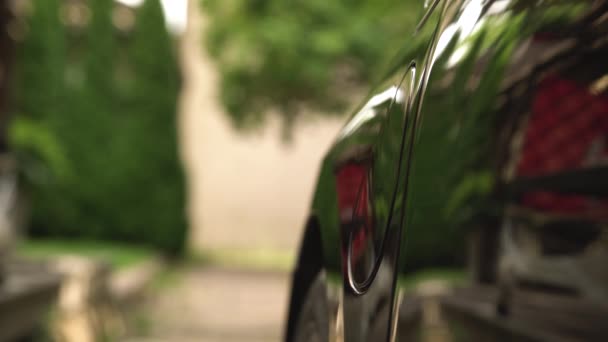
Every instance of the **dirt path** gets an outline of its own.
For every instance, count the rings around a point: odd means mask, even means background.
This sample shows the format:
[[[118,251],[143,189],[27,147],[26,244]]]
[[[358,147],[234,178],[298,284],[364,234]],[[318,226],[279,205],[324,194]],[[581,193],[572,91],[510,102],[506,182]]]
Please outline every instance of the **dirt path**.
[[[287,302],[289,279],[286,273],[231,270],[216,268],[191,268],[184,271],[175,282],[160,290],[144,306],[142,316],[145,322],[147,332],[144,337],[133,339],[133,341],[183,341],[222,342],[258,341],[271,342],[280,340]]]

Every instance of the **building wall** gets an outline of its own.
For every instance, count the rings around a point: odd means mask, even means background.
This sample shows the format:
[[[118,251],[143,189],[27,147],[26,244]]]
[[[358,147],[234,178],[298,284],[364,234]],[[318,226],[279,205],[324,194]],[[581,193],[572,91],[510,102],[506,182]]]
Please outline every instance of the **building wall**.
[[[204,28],[204,19],[197,9],[199,1],[190,1],[189,22],[181,47],[185,81],[183,96],[181,100],[181,120],[183,155],[189,182],[189,213],[192,230],[190,242],[192,249],[251,249],[270,248],[276,250],[295,251],[307,213],[321,159],[345,119],[319,119],[299,123],[292,142],[286,145],[280,138],[280,122],[272,119],[261,131],[245,135],[234,130],[220,106],[217,94],[217,75],[211,60],[203,53],[201,32]]]

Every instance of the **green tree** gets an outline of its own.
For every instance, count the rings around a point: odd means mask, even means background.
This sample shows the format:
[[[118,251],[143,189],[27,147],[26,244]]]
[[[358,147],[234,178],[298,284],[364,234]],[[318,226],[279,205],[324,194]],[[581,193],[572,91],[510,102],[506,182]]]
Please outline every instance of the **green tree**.
[[[59,18],[59,0],[33,0],[32,12],[26,26],[28,34],[26,39],[18,45],[15,61],[15,71],[13,76],[12,103],[13,111],[17,114],[13,124],[14,130],[9,131],[9,139],[15,150],[28,184],[35,184],[48,187],[53,177],[65,172],[68,166],[53,131],[48,128],[48,123],[57,118],[65,107],[66,94],[63,82],[63,73],[65,65],[65,30]],[[33,187],[30,191],[37,191]]]
[[[18,76],[20,85],[19,108],[29,119],[20,121],[12,129],[17,150],[23,152],[28,144],[41,154],[59,154],[58,158],[52,158],[44,164],[65,171],[43,181],[30,181],[32,204],[32,233],[39,235],[56,235],[97,239],[111,239],[153,245],[173,254],[182,252],[186,231],[184,212],[184,182],[178,153],[176,127],[176,101],[180,86],[179,71],[173,52],[172,40],[166,30],[161,6],[158,0],[148,0],[136,11],[136,25],[133,32],[119,34],[113,24],[111,15],[116,3],[112,0],[91,0],[87,2],[91,15],[87,25],[79,34],[67,33],[59,18],[60,0],[35,0],[30,33],[24,41]],[[124,77],[130,80],[125,85],[121,83]]]
[[[64,98],[63,75],[65,64],[65,30],[59,18],[59,0],[34,0],[32,7],[32,12],[27,24],[27,38],[19,48],[17,56],[17,74],[15,95],[17,99],[16,103],[19,111],[29,116],[39,118],[50,115],[50,111],[59,111]]]
[[[7,97],[8,84],[5,80],[10,77],[11,63],[13,59],[14,42],[8,31],[9,26],[13,20],[13,15],[8,2],[2,2],[0,6],[0,70],[2,70],[2,80],[0,80],[0,128],[2,131],[2,135],[0,138],[0,148],[4,150],[6,146],[5,132],[7,119]]]
[[[217,61],[221,75],[221,99],[237,127],[251,127],[263,122],[264,114],[270,109],[279,109],[288,132],[303,105],[334,113],[348,100],[352,100],[351,85],[369,84],[391,55],[409,38],[404,32],[412,32],[423,9],[424,2],[419,0],[290,0],[202,0],[210,21],[207,42],[208,51]]]
[[[181,85],[180,74],[172,40],[166,29],[160,0],[146,0],[139,11],[132,38],[133,43],[128,51],[135,78],[133,84],[133,90],[128,100],[129,110],[133,116],[130,124],[133,140],[128,144],[140,158],[131,163],[126,177],[134,187],[143,190],[136,194],[139,198],[133,198],[133,206],[129,208],[136,214],[125,219],[133,221],[125,224],[144,226],[150,235],[150,239],[166,246],[172,251],[179,251],[183,246],[186,235],[184,182],[178,150],[176,104]]]

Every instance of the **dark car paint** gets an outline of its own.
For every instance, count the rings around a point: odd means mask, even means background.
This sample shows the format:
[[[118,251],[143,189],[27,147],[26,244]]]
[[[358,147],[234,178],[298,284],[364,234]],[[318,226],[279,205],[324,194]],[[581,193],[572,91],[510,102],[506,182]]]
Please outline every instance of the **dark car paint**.
[[[343,319],[343,330],[334,334],[346,341],[380,341],[407,334],[397,327],[403,290],[398,279],[420,268],[442,265],[462,265],[464,261],[465,226],[474,219],[500,217],[503,202],[496,200],[496,191],[500,191],[501,177],[501,137],[508,126],[500,114],[510,100],[509,96],[530,79],[532,74],[541,74],[569,51],[583,48],[577,41],[588,12],[606,4],[587,1],[436,1],[427,4],[420,24],[411,36],[404,36],[403,45],[388,73],[374,86],[371,94],[354,113],[325,157],[319,176],[308,225],[321,240],[313,243],[306,238],[293,282],[307,284],[315,272],[322,271],[331,301],[339,303],[332,315]],[[373,222],[369,223],[363,238],[367,262],[359,263],[352,258],[355,228],[339,215],[336,174],[345,164],[361,165],[369,159],[370,202]],[[299,300],[307,290],[305,284],[293,290],[287,340],[291,337]],[[311,265],[307,265],[306,248],[322,248],[322,253],[317,252]],[[316,257],[322,255],[322,265]],[[549,39],[538,39],[548,34]]]

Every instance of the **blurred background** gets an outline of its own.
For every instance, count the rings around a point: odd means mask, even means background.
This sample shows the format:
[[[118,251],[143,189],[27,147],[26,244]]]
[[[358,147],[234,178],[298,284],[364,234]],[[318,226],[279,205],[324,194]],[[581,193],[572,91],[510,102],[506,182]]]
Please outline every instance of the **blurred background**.
[[[289,272],[296,254],[321,158],[344,121],[346,109],[365,93],[375,74],[386,64],[387,46],[396,46],[421,13],[408,10],[416,0],[333,1],[183,0],[13,0],[0,3],[0,216],[1,290],[0,341],[24,337],[34,340],[82,341],[138,339],[213,341],[279,341],[287,300]]]

